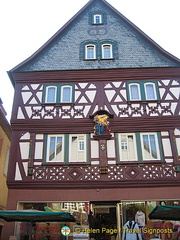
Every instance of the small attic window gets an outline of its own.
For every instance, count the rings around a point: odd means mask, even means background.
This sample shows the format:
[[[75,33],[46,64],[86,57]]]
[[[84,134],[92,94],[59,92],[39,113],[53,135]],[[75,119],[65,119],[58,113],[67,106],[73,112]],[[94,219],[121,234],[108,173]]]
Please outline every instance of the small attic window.
[[[102,15],[100,14],[94,14],[93,19],[93,23],[96,24],[102,24]]]

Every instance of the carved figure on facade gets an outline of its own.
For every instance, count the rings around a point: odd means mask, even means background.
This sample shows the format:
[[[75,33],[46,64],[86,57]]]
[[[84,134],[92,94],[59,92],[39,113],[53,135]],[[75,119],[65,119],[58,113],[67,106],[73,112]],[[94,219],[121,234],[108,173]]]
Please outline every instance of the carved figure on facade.
[[[110,130],[108,118],[110,118],[105,114],[101,115],[96,115],[94,118],[94,124],[95,122],[94,131],[95,135],[106,135],[110,134]]]

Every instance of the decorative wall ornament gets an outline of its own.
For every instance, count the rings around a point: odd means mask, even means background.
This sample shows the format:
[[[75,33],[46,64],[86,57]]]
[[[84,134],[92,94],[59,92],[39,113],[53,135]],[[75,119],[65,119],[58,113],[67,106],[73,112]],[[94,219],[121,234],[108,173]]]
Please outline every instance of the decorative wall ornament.
[[[110,133],[109,120],[108,122],[109,117],[105,114],[101,115],[96,115],[94,118],[95,125],[94,127],[94,131],[95,135],[109,135]]]

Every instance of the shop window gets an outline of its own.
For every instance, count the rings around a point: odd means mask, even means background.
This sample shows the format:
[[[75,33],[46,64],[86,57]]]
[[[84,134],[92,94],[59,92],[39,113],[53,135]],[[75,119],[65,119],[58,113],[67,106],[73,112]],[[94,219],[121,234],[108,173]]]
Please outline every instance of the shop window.
[[[69,136],[69,140],[70,152],[69,150],[70,155],[69,162],[86,162],[86,136],[82,134],[78,135],[71,135]]]
[[[159,100],[160,98],[159,92],[158,90],[158,86],[157,82],[153,81],[141,81],[143,82],[138,81],[136,82],[132,81],[127,83],[127,91],[128,101],[146,101]]]

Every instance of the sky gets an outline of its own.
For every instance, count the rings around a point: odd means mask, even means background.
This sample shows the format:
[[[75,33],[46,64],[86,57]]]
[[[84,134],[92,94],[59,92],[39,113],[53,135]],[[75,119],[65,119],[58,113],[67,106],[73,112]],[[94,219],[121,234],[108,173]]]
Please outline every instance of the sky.
[[[0,3],[0,65],[0,97],[3,101],[3,105],[7,113],[7,118],[10,122],[14,91],[7,72],[32,55],[36,51],[46,42],[68,21],[90,0],[1,0]],[[180,6],[180,0],[107,0],[111,5],[143,31],[158,44],[167,51],[180,59],[180,16],[179,12]]]

